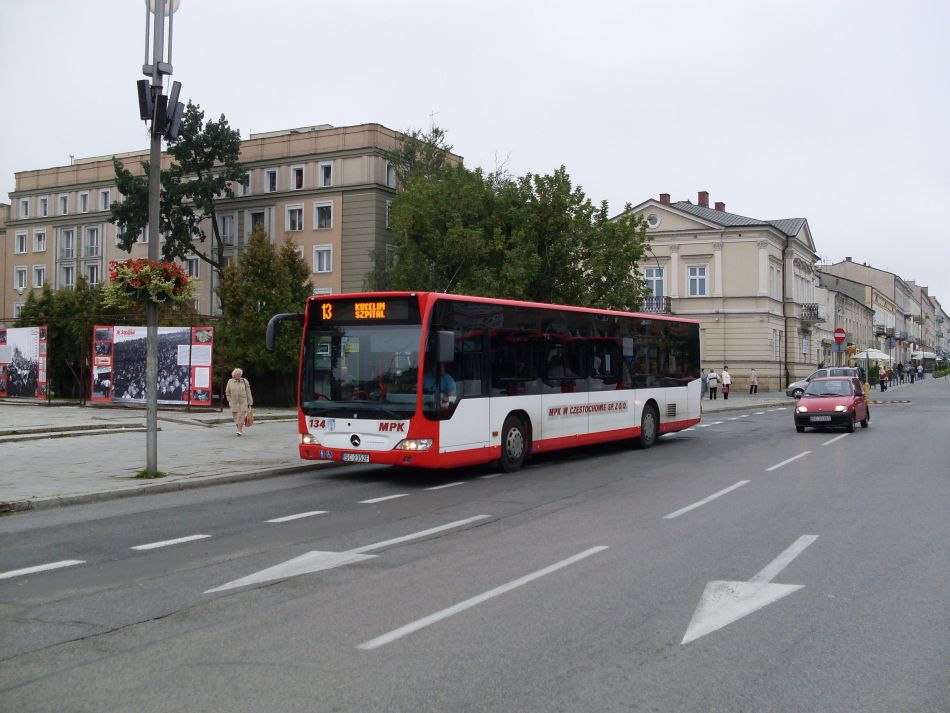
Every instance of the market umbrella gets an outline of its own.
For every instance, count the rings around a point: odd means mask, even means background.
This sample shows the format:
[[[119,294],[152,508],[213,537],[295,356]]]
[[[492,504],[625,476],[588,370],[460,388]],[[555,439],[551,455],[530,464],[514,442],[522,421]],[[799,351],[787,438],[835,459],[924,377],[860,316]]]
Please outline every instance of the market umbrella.
[[[852,359],[868,360],[873,361],[892,361],[893,359],[887,354],[875,348],[871,348],[853,355]]]

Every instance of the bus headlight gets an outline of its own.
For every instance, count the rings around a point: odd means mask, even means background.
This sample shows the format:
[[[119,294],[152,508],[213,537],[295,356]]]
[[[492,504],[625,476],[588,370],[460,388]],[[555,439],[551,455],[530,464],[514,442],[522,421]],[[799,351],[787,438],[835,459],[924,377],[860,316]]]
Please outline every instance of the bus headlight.
[[[425,451],[432,447],[433,439],[404,439],[397,444],[393,450],[414,451]]]
[[[301,434],[300,439],[300,443],[303,445],[318,445],[318,440],[314,435],[310,434]]]

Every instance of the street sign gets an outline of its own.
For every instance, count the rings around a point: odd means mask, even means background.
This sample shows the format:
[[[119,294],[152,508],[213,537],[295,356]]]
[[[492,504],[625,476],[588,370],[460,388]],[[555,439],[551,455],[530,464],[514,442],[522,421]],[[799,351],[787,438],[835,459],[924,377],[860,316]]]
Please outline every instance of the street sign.
[[[845,341],[846,337],[846,331],[842,328],[837,328],[834,332],[834,338],[836,342],[841,343]]]

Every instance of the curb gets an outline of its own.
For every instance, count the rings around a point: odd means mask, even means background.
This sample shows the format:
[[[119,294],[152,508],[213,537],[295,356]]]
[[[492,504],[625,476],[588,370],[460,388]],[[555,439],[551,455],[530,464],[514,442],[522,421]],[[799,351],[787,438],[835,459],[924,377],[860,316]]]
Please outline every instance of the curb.
[[[305,464],[267,469],[227,475],[215,476],[199,480],[176,481],[152,484],[131,488],[67,496],[0,502],[0,515],[84,504],[88,504],[144,495],[160,494],[226,484],[308,472],[316,468],[340,467],[345,464],[332,461],[320,461]]]

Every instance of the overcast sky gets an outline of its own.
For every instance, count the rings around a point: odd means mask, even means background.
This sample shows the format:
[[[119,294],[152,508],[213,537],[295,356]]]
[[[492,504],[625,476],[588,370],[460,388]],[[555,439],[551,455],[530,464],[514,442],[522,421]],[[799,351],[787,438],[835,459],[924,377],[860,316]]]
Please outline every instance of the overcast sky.
[[[849,256],[924,284],[950,310],[950,3],[945,0],[852,0],[588,1],[584,2],[411,0],[319,2],[315,0],[181,0],[174,27],[174,78],[183,83],[182,98],[191,98],[213,118],[223,113],[241,135],[324,123],[339,126],[377,122],[394,129],[427,128],[434,119],[469,167],[505,165],[512,174],[554,172],[561,164],[594,202],[609,201],[611,214],[667,191],[675,200],[696,200],[697,191],[706,190],[730,212],[761,219],[806,217],[821,257],[834,262]],[[0,0],[0,197],[14,189],[14,172],[68,164],[70,159],[146,149],[149,141],[139,117],[134,85],[144,59],[145,4],[140,0]]]

